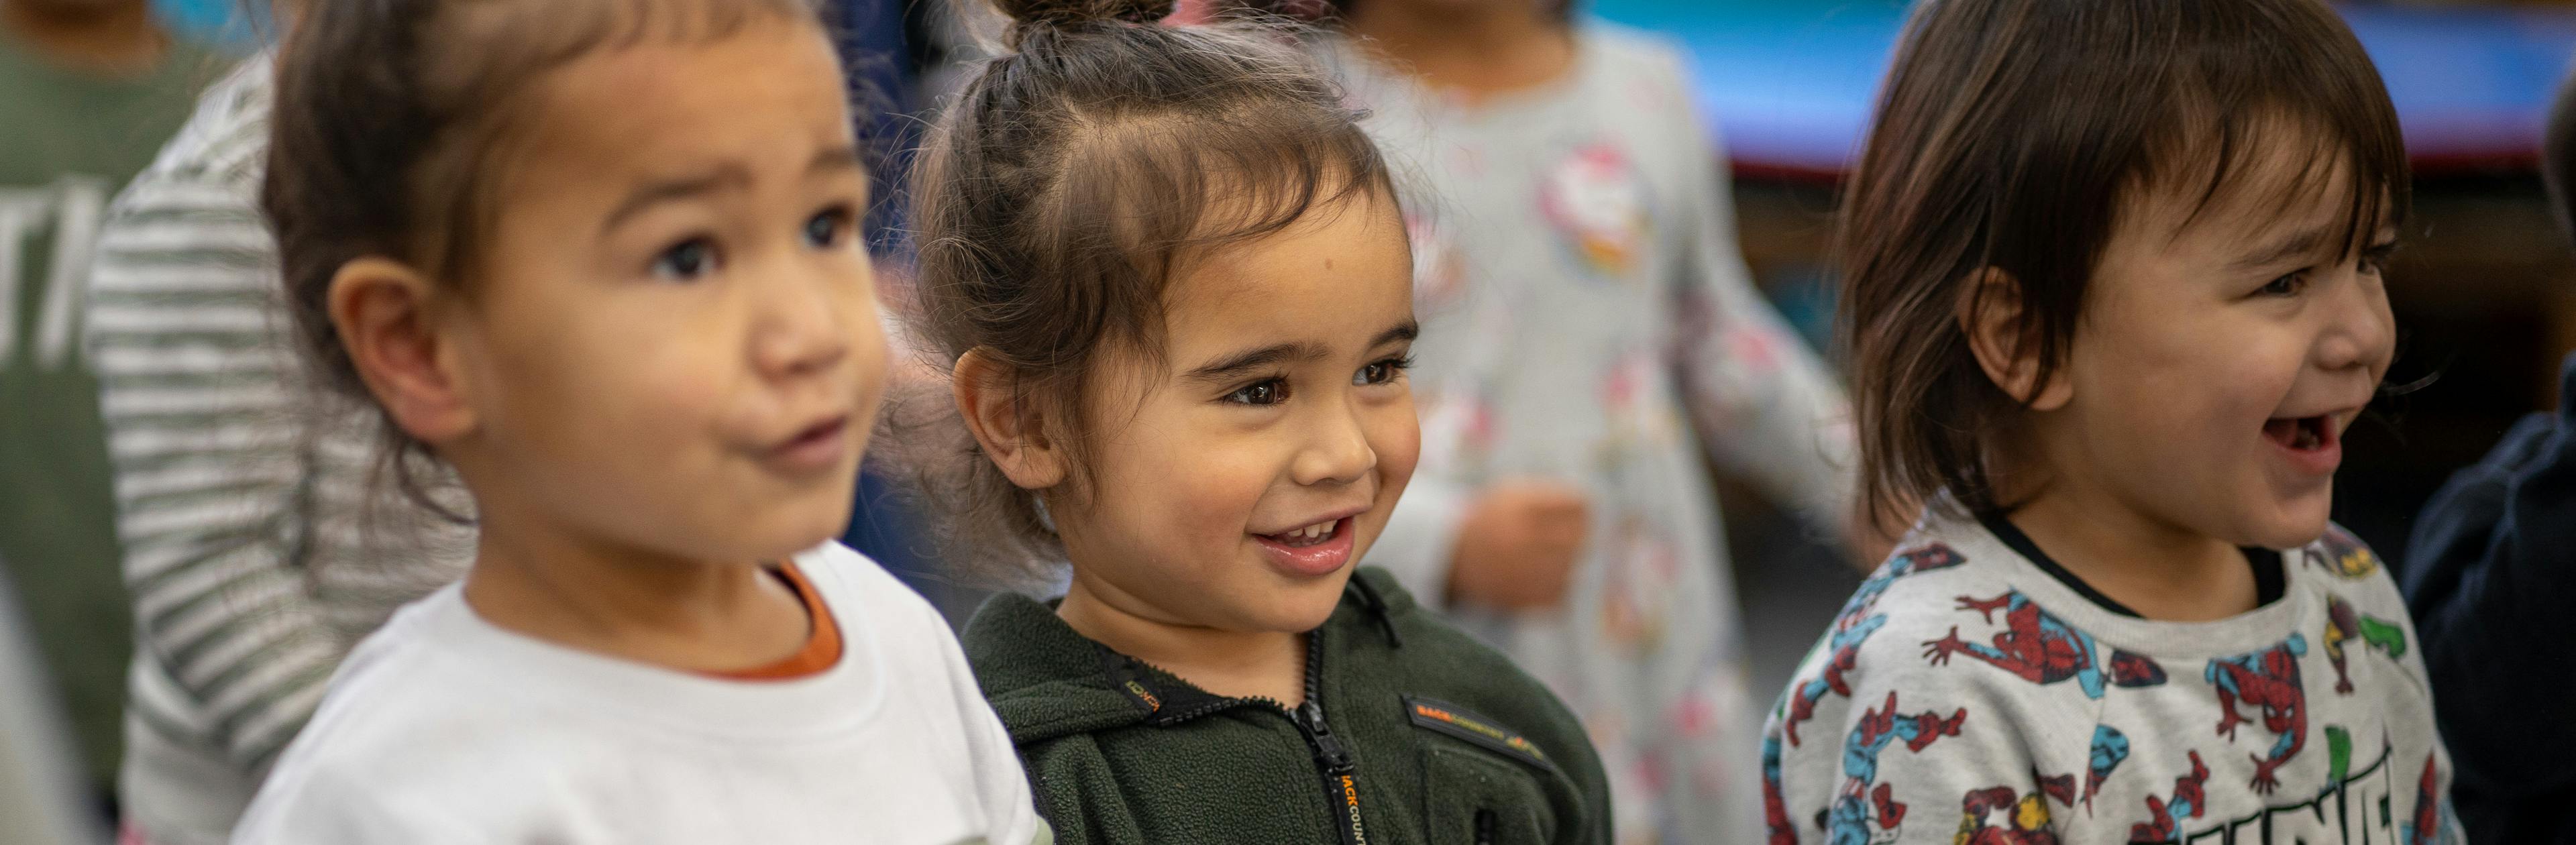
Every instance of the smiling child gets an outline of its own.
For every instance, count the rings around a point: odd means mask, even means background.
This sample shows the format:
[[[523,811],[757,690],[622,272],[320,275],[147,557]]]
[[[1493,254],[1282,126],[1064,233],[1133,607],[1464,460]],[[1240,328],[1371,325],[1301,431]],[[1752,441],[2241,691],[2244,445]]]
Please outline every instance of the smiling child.
[[[2371,400],[2393,355],[2394,327],[2379,271],[2408,206],[2407,168],[2393,109],[2367,55],[2332,11],[2314,0],[1942,0],[1921,6],[1908,26],[1844,213],[1845,337],[1857,375],[1866,499],[1933,503],[1912,534],[1850,601],[1781,698],[1763,748],[1770,842],[2457,841],[2447,799],[2450,774],[2404,605],[2372,551],[2327,521],[2344,432]]]
[[[980,682],[1011,734],[1060,842],[1088,843],[1608,842],[1603,773],[1580,727],[1560,703],[1501,656],[1427,614],[1382,570],[1355,571],[1412,474],[1420,441],[1405,371],[1416,332],[1408,241],[1386,166],[1336,89],[1276,26],[1246,20],[1193,28],[1157,26],[1169,3],[1012,0],[1012,48],[972,82],[933,135],[917,177],[922,333],[953,380],[951,435],[972,434],[972,446],[935,453],[928,490],[963,558],[1071,580],[1058,603],[1005,593],[980,610],[964,637]]]

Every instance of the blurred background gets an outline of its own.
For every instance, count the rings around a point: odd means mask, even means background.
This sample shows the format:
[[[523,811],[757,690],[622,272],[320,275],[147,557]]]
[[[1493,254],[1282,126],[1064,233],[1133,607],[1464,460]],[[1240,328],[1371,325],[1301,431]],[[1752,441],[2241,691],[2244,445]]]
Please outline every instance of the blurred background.
[[[2401,116],[2415,169],[2416,211],[2388,279],[2402,343],[2390,383],[2412,389],[2388,398],[2352,434],[2336,517],[2393,559],[2421,502],[2451,471],[2480,457],[2518,415],[2553,404],[2555,362],[2576,344],[2576,260],[2552,219],[2535,171],[2545,109],[2576,48],[2576,3],[2455,2],[2345,3],[2340,7],[2379,64]],[[0,316],[0,364],[31,373],[63,361],[67,285],[77,278],[99,207],[185,120],[198,90],[258,48],[265,27],[223,0],[0,0]],[[1906,5],[1895,0],[1577,0],[1583,13],[1668,35],[1696,59],[1696,101],[1727,140],[1744,250],[1764,290],[1809,341],[1824,349],[1834,308],[1834,278],[1824,256],[1838,181],[1859,139]],[[103,843],[112,827],[117,696],[124,691],[124,610],[118,606],[63,608],[70,582],[120,584],[117,559],[26,561],[44,550],[0,547],[0,843]],[[1802,526],[1749,488],[1721,490],[1759,695],[1777,688],[1860,577]],[[881,197],[892,196],[917,119],[978,55],[972,22],[929,0],[845,0],[834,6],[866,104],[863,128],[885,153]],[[32,33],[48,15],[121,15],[138,7],[171,48],[147,70],[110,70],[52,57]],[[899,571],[960,622],[978,596],[941,578],[880,478],[864,479],[848,541]],[[64,400],[38,376],[0,375],[0,460],[23,464],[98,431],[53,426]],[[13,522],[42,521],[66,487],[103,486],[106,479],[49,478],[0,473],[0,506]],[[901,226],[889,206],[874,219],[879,233]],[[877,239],[890,263],[895,239]]]

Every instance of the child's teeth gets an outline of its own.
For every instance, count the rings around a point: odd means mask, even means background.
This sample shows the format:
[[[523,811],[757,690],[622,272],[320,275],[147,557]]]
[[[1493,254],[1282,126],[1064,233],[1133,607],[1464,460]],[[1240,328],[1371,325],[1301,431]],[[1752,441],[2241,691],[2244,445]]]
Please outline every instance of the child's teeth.
[[[1294,529],[1278,535],[1281,539],[1294,542],[1300,542],[1320,539],[1333,529],[1334,523],[1326,522]]]

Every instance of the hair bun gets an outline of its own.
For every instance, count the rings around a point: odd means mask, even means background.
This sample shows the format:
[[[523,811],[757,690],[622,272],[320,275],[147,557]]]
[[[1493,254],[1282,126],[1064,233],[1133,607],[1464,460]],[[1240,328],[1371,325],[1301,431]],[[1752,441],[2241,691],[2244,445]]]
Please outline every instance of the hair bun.
[[[1042,25],[1060,26],[1090,22],[1111,20],[1148,24],[1159,21],[1174,12],[1175,0],[995,0],[996,6],[1013,20],[1015,28]]]

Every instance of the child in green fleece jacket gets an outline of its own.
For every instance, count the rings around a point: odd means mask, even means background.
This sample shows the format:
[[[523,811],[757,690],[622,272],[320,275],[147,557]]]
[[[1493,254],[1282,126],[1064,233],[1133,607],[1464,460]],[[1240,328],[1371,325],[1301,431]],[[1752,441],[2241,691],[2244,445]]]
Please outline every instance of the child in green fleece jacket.
[[[1424,611],[1382,571],[1354,572],[1413,472],[1420,440],[1405,371],[1416,332],[1410,248],[1389,169],[1339,91],[1277,23],[1243,19],[1186,27],[1160,25],[1170,0],[1002,0],[1010,48],[969,85],[935,130],[916,171],[917,333],[950,390],[937,401],[897,407],[888,439],[910,447],[931,512],[946,518],[952,564],[1066,585],[1057,603],[1007,593],[984,606],[964,638],[979,682],[1007,727],[1060,843],[1228,843],[1584,843],[1611,841],[1604,775],[1582,727],[1561,703],[1502,656]]]

